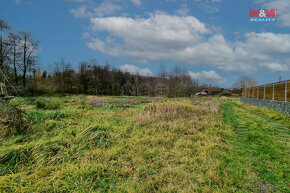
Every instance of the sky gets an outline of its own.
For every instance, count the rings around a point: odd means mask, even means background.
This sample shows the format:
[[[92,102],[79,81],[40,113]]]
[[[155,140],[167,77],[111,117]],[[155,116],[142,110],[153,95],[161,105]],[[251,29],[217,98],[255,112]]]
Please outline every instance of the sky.
[[[101,65],[110,64],[118,69],[132,73],[138,73],[145,76],[157,76],[162,63],[169,72],[177,66],[194,79],[198,80],[201,84],[205,83],[227,88],[231,87],[240,76],[248,76],[256,80],[259,85],[278,81],[280,76],[282,80],[290,79],[290,11],[290,0],[139,0],[0,0],[0,18],[4,19],[11,27],[14,32],[26,30],[32,33],[35,40],[39,40],[40,44],[38,52],[40,68],[52,72],[56,61],[63,59],[71,64],[77,69],[79,62],[95,60]],[[277,9],[277,23],[249,22],[249,9]]]

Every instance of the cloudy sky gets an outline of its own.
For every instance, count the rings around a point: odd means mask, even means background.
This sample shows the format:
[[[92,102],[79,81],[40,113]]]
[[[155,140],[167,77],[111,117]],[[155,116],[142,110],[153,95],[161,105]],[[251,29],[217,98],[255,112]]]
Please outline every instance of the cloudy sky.
[[[140,0],[0,0],[0,17],[8,22],[14,31],[26,29],[34,34],[35,39],[40,40],[40,66],[49,70],[53,69],[54,63],[62,58],[72,63],[75,68],[80,61],[95,59],[102,65],[108,63],[119,69],[133,73],[138,73],[147,76],[157,75],[160,64],[164,65],[168,71],[172,70],[175,66],[179,66],[194,79],[198,79],[202,83],[209,83],[224,87],[230,87],[241,76],[248,76],[254,78],[261,84],[277,81],[280,76],[284,79],[290,79],[290,11],[290,0]],[[269,8],[278,10],[278,21],[274,23],[249,23],[249,9],[260,9]]]

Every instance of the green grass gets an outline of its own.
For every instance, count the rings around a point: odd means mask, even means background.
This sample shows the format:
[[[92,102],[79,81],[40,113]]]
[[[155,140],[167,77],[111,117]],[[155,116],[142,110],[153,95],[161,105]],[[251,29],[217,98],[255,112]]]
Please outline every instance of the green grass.
[[[223,116],[226,124],[230,125],[234,132],[234,134],[225,138],[230,142],[232,149],[225,157],[229,166],[231,178],[237,182],[241,182],[241,189],[245,191],[258,192],[290,192],[289,185],[289,164],[289,144],[290,124],[289,117],[273,111],[262,108],[242,104],[238,102],[226,101],[222,101]]]
[[[1,135],[0,142],[0,192],[289,192],[289,117],[269,110],[242,104],[234,100],[220,100],[216,98],[178,99],[169,99],[142,97],[105,97],[83,96],[68,96],[33,99],[29,98],[14,98],[11,103],[26,111],[26,119],[33,119],[36,123],[30,126],[27,133],[20,135],[5,136]],[[35,101],[41,101],[39,107]]]

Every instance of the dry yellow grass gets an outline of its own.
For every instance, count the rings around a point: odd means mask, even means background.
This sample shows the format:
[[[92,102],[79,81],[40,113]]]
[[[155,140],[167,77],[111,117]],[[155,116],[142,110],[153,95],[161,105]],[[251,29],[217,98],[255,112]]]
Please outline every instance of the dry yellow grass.
[[[236,132],[230,125],[224,123],[225,117],[222,116],[220,102],[213,98],[194,98],[168,99],[148,104],[137,103],[142,100],[138,97],[135,104],[133,97],[128,98],[108,98],[110,106],[91,106],[91,100],[99,100],[98,97],[78,97],[55,98],[47,101],[55,100],[64,103],[58,110],[36,109],[34,104],[19,99],[18,104],[22,109],[28,109],[27,113],[40,121],[31,127],[28,134],[6,138],[1,137],[0,150],[0,191],[5,192],[221,192],[252,191],[260,190],[255,184],[264,184],[258,179],[258,175],[248,163],[251,163],[246,154],[237,150],[235,146],[240,147]],[[243,111],[234,106],[241,105],[236,99],[227,98],[221,102],[229,108],[226,112],[228,117],[234,114],[232,106]],[[129,108],[125,105],[120,105],[120,101],[129,101],[134,104],[134,108]],[[253,131],[259,130],[253,127]],[[13,101],[16,105],[18,101]],[[244,106],[250,110],[249,106]]]

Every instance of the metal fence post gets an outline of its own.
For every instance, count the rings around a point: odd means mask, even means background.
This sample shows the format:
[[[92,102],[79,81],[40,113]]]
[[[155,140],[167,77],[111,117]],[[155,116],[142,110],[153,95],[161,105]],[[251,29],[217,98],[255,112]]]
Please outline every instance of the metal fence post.
[[[273,93],[272,100],[274,100],[275,94],[275,83],[273,83]]]
[[[287,102],[287,84],[288,80],[286,80],[285,83],[285,102]]]

